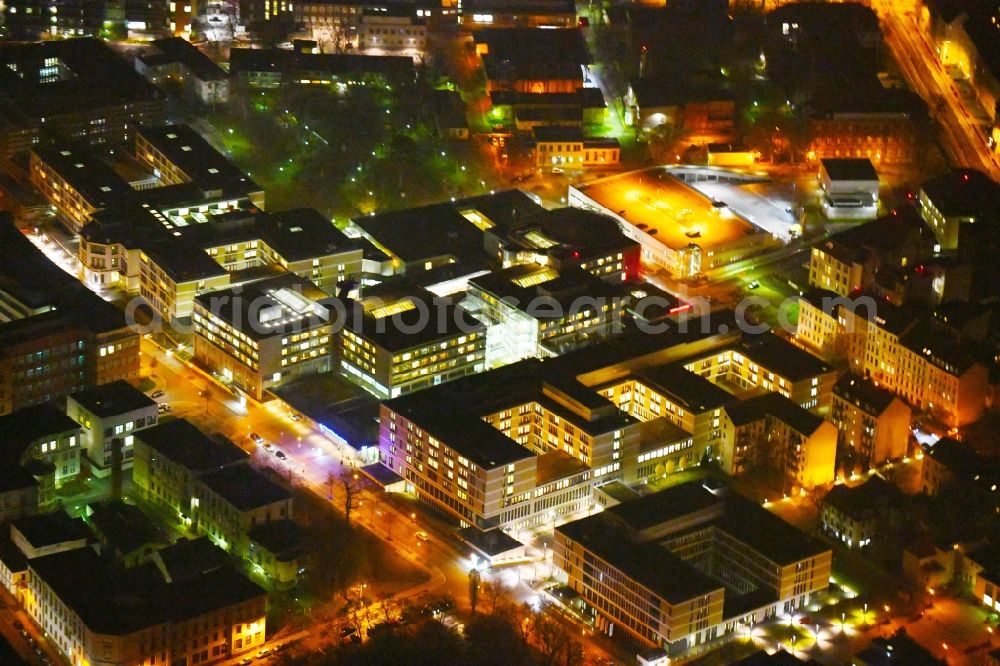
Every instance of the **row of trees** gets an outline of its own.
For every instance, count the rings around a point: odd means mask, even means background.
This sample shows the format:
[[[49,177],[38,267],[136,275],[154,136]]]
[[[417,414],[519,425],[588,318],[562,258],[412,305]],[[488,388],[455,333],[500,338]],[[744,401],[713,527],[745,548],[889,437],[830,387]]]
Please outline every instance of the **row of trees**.
[[[435,618],[426,617],[390,598],[352,606],[343,625],[367,632],[368,639],[364,644],[344,643],[334,650],[301,655],[283,654],[282,666],[324,666],[357,665],[372,666],[406,664],[416,666],[455,666],[473,664],[480,666],[577,666],[583,663],[584,656],[581,631],[553,605],[532,606],[514,603],[508,588],[496,580],[480,581],[473,592],[470,584],[475,611],[471,619],[457,629],[449,628]]]

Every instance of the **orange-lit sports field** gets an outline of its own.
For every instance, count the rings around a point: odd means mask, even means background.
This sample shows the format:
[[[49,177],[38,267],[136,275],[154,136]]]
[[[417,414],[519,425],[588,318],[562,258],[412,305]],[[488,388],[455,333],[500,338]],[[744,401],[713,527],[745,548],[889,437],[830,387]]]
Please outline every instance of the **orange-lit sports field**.
[[[641,231],[651,235],[668,248],[677,250],[694,242],[705,249],[739,240],[757,231],[753,225],[723,209],[715,208],[711,200],[660,167],[613,176],[575,187],[580,193],[617,215]]]

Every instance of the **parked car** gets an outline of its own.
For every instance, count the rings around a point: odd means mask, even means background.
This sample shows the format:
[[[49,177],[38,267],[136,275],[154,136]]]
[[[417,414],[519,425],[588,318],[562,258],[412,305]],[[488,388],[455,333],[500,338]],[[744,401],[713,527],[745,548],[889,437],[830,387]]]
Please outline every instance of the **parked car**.
[[[156,399],[163,397],[165,395],[165,391],[163,390],[156,390],[151,394],[151,398]]]
[[[268,658],[272,652],[270,648],[263,648],[256,653],[256,659],[261,660]]]
[[[283,461],[287,460],[287,456],[283,451],[279,450],[274,450],[274,454],[278,459]]]
[[[255,443],[259,445],[263,444],[264,440],[260,435],[252,431],[249,436]]]

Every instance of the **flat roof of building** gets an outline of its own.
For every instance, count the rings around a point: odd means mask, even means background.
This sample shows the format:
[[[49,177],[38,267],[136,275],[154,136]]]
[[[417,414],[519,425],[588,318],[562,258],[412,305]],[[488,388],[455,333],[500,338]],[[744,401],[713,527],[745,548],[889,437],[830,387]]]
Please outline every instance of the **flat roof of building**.
[[[384,402],[387,408],[398,413],[474,462],[486,468],[491,468],[537,455],[484,421],[481,417],[530,402],[538,402],[585,432],[594,435],[622,428],[636,421],[594,390],[589,390],[568,374],[561,374],[556,366],[534,359],[528,359],[482,373],[465,377]],[[589,418],[572,411],[563,404],[566,399],[576,402],[589,414]],[[559,394],[560,401],[550,397],[553,392]]]
[[[946,173],[923,184],[922,189],[933,205],[944,217],[968,217],[981,218],[982,222],[1000,224],[1000,185],[980,171],[973,169],[952,169]]]
[[[582,546],[671,604],[683,602],[698,596],[725,589],[723,584],[714,580],[669,551],[654,543],[638,541],[626,530],[621,529],[611,516],[603,512],[583,519],[557,526],[555,530]],[[625,503],[612,508],[618,508],[629,504]]]
[[[182,581],[167,583],[152,563],[126,570],[104,559],[88,548],[79,548],[30,560],[29,566],[36,576],[51,588],[55,596],[78,616],[85,626],[95,633],[122,636],[168,622],[179,622],[266,596],[264,590],[231,567],[220,568]]]
[[[792,563],[828,550],[824,545],[808,536],[758,504],[727,488],[711,492],[699,480],[675,486],[640,499],[612,507],[606,512],[616,516],[633,530],[639,531],[683,517],[692,517],[700,512],[701,518],[696,525],[687,520],[677,533],[712,526],[721,529],[777,564],[782,565]],[[719,510],[707,511],[715,506]]]
[[[228,78],[228,74],[220,67],[195,46],[188,41],[180,37],[172,37],[153,41],[152,45],[165,59],[182,64],[195,76],[202,81],[213,81],[224,80]],[[145,62],[148,56],[140,56]]]
[[[788,398],[778,393],[772,392],[734,402],[726,406],[726,413],[736,426],[743,425],[769,417],[775,418],[804,435],[810,435],[818,429],[824,422],[823,418],[803,408]]]
[[[536,264],[520,264],[471,278],[469,284],[500,299],[505,299],[508,305],[538,320],[560,320],[576,312],[594,312],[601,304],[597,299],[603,299],[608,306],[616,301],[623,302],[628,298],[628,291],[622,286],[609,283],[582,269],[573,267],[561,272],[553,268]],[[598,316],[612,316],[614,312],[609,312]]]
[[[507,226],[543,209],[522,191],[514,189],[450,202],[445,202],[373,215],[354,218],[353,223],[378,244],[405,263],[416,262],[436,257],[451,256],[464,259],[484,253],[482,229],[475,225],[483,217],[489,226]],[[472,216],[472,211],[480,217]]]
[[[525,545],[500,529],[493,529],[484,531],[472,526],[459,530],[459,537],[473,548],[488,557],[494,557],[518,549],[523,549]]]
[[[880,415],[897,399],[894,393],[884,388],[877,386],[869,380],[851,372],[846,372],[834,385],[833,393],[839,398],[854,405],[868,414]]]
[[[83,519],[71,517],[61,510],[50,513],[24,517],[16,519],[11,522],[11,527],[19,532],[31,546],[38,549],[59,544],[77,541],[86,541],[91,535]]]
[[[710,491],[700,482],[690,482],[675,486],[666,490],[644,496],[639,499],[627,502],[611,507],[607,511],[618,518],[635,531],[641,531],[685,515],[697,513],[715,507],[721,510],[724,505],[724,500]]]
[[[229,555],[213,543],[207,535],[194,538],[180,538],[172,544],[153,552],[150,557],[167,581],[179,581],[188,580],[203,574],[225,567],[229,562]]]
[[[756,228],[748,222],[736,216],[724,216],[711,200],[660,166],[621,174],[574,186],[577,191],[675,251],[693,243],[705,248],[731,243],[757,232]]]
[[[262,189],[220,152],[213,147],[196,131],[188,125],[175,124],[155,127],[145,126],[138,128],[137,133],[159,151],[202,191],[238,189],[250,191],[258,191]]]
[[[874,166],[868,158],[824,158],[820,160],[822,168],[832,181],[878,181],[878,176]]]
[[[256,340],[308,331],[334,323],[335,311],[329,306],[330,302],[328,295],[309,281],[293,273],[283,273],[276,276],[221,290],[200,294],[194,299],[197,305],[213,316],[225,322],[234,329]]]
[[[535,142],[580,142],[584,148],[619,148],[620,144],[617,138],[586,137],[581,127],[568,125],[541,125],[533,128],[532,133]],[[528,119],[522,112],[518,115],[523,119]]]
[[[120,500],[110,500],[89,505],[90,515],[87,520],[94,528],[100,539],[124,554],[130,553],[150,543],[165,543],[166,539],[161,534],[156,524],[138,507]]]
[[[26,117],[34,120],[76,112],[81,108],[101,108],[116,105],[157,100],[161,93],[140,75],[102,40],[88,37],[62,40],[50,40],[31,43],[0,43],[0,116],[17,119]],[[45,63],[54,57],[62,67],[55,73],[55,80],[50,79]]]
[[[585,471],[589,468],[584,462],[564,451],[556,449],[539,455],[536,462],[536,486],[541,486],[555,480],[562,479]]]
[[[540,28],[485,28],[474,31],[473,36],[477,45],[485,44],[489,52],[482,57],[487,76],[491,80],[505,81],[516,80],[532,81],[557,79],[580,81],[582,88],[583,68],[592,62],[582,31],[577,28],[544,29]],[[545,53],[545,58],[538,57],[539,53]]]
[[[294,74],[307,74],[320,73],[338,77],[380,75],[392,83],[404,83],[413,81],[415,74],[413,59],[405,56],[374,56],[354,54],[316,54],[276,48],[269,49],[231,48],[230,53],[229,70],[232,76],[247,72],[269,72]]]
[[[564,14],[575,16],[576,8],[573,0],[467,0],[467,4],[463,5],[463,11],[467,14],[479,13],[510,14],[521,16],[531,16],[535,15],[546,16]]]
[[[5,460],[19,459],[25,448],[36,441],[80,429],[81,425],[71,419],[52,402],[27,407],[0,417],[0,447],[13,454]]]
[[[133,195],[134,191],[128,183],[88,148],[65,146],[60,147],[36,146],[31,149],[43,163],[54,171],[95,208],[103,208],[123,197]]]
[[[749,359],[771,371],[794,382],[815,377],[832,371],[831,366],[812,354],[798,347],[771,331],[757,335],[745,334],[736,349]]]
[[[216,261],[207,255],[199,245],[193,241],[181,238],[165,239],[142,245],[142,251],[176,283],[188,282],[227,275],[228,271]]]
[[[195,472],[202,472],[243,462],[249,459],[250,455],[228,440],[223,442],[216,438],[208,437],[186,419],[175,419],[135,433],[134,437],[177,464]]]
[[[345,327],[357,335],[390,352],[400,352],[438,341],[443,341],[471,333],[485,334],[486,326],[459,304],[460,298],[453,296],[438,297],[425,290],[414,288],[407,289],[401,295],[384,292],[379,296],[376,288],[367,292],[365,299],[349,307]],[[391,291],[394,287],[390,284],[385,286]]]
[[[13,543],[7,531],[0,536],[0,560],[11,573],[27,571],[27,558],[17,545]]]
[[[697,413],[719,408],[735,400],[733,395],[704,378],[685,369],[681,363],[673,363],[643,369],[636,373],[636,379],[669,397],[675,402],[689,411]]]
[[[156,406],[156,402],[124,380],[119,380],[70,394],[71,398],[94,415],[103,418],[122,414],[148,407]]]
[[[288,562],[293,560],[303,553],[306,536],[305,530],[291,519],[281,519],[279,520],[272,520],[254,527],[249,531],[248,535],[251,540],[275,556],[278,561]]]
[[[491,91],[489,95],[493,106],[509,105],[518,107],[518,111],[529,108],[552,108],[559,107],[575,109],[578,113],[583,108],[606,108],[606,103],[600,88],[579,88],[576,92],[568,93],[534,93],[509,90],[499,90]]]
[[[895,507],[903,495],[896,486],[888,482],[879,475],[874,475],[861,484],[854,486],[843,484],[835,485],[822,500],[824,505],[830,505],[845,515],[855,520],[867,520],[882,512],[889,506]]]
[[[200,477],[200,481],[239,511],[248,511],[289,499],[291,495],[288,490],[270,480],[268,477],[247,465],[235,465],[208,472]]]

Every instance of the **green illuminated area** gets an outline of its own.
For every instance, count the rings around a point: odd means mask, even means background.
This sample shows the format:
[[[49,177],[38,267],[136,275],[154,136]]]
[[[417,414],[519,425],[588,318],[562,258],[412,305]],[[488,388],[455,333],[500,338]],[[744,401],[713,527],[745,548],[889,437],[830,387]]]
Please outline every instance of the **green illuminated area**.
[[[268,90],[241,88],[234,91],[229,105],[209,115],[214,137],[237,164],[268,191],[268,208],[313,207],[338,219],[480,193],[496,187],[484,158],[469,141],[451,141],[438,135],[429,103],[431,89],[420,84],[396,90],[375,79],[351,85],[290,85]]]

